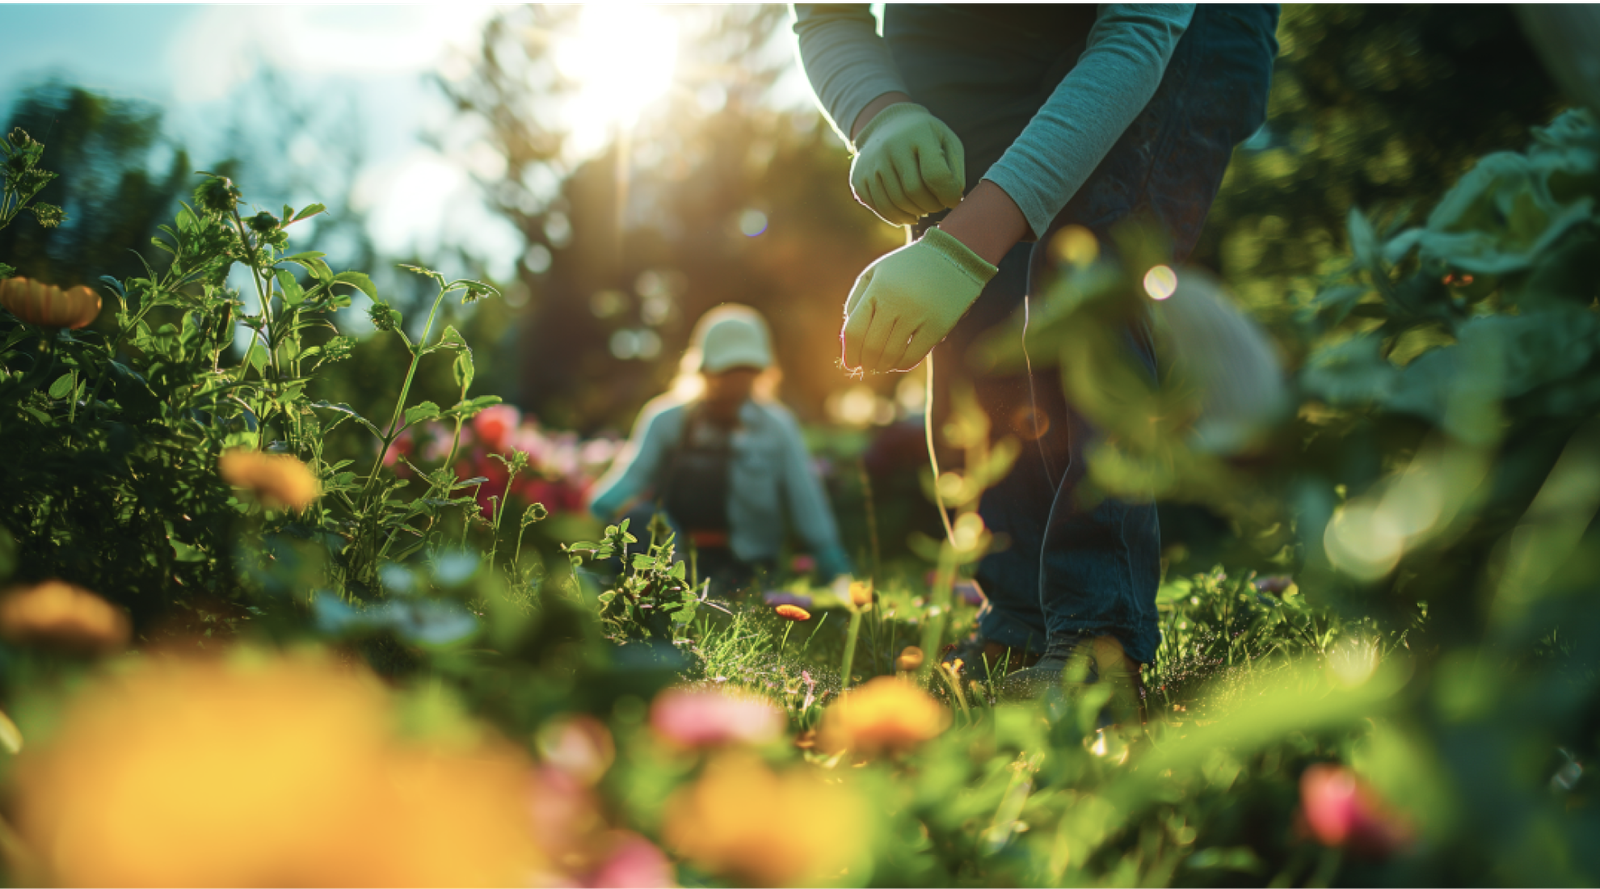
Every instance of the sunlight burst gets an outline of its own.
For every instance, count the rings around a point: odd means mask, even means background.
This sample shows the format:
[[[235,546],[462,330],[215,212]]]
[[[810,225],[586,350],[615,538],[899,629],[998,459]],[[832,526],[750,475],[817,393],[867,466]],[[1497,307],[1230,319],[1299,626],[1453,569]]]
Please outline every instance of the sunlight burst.
[[[556,43],[553,60],[562,74],[577,83],[577,90],[567,106],[573,149],[584,156],[600,150],[616,133],[632,128],[645,108],[664,94],[671,83],[677,59],[678,23],[656,7],[627,4],[593,4],[583,7],[575,32]]]

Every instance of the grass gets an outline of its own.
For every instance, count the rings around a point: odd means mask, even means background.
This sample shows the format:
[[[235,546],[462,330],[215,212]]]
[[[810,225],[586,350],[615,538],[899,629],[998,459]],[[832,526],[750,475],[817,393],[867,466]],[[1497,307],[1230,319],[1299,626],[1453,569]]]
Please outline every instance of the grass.
[[[1207,573],[1165,581],[1158,595],[1163,637],[1155,662],[1144,670],[1151,714],[1181,714],[1180,719],[1200,718],[1208,705],[1227,697],[1234,682],[1284,668],[1291,659],[1307,656],[1326,657],[1338,646],[1369,639],[1381,649],[1404,641],[1371,625],[1351,624],[1318,608],[1291,583],[1274,593],[1258,589],[1255,575],[1231,576],[1219,567]],[[697,676],[764,694],[783,704],[801,729],[813,725],[819,709],[839,695],[850,611],[834,590],[793,578],[779,587],[784,592],[812,596],[812,619],[798,624],[783,620],[753,592],[731,607],[728,615],[703,608],[692,635],[703,666]],[[854,684],[893,672],[895,659],[907,645],[918,645],[929,620],[936,617],[922,563],[906,562],[889,567],[872,609],[864,615],[853,663]],[[988,683],[959,688],[937,669],[930,674],[930,691],[961,710],[993,704]],[[958,600],[953,606],[941,644],[949,644],[972,630],[978,607]],[[939,651],[928,651],[925,657],[936,661]]]

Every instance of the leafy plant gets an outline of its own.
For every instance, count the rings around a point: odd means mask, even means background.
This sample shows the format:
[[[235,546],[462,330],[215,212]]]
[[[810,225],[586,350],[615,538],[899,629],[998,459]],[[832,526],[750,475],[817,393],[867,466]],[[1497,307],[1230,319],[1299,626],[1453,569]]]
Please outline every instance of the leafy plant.
[[[652,523],[650,544],[644,552],[629,553],[628,547],[639,540],[627,530],[631,520],[625,518],[620,525],[608,525],[599,542],[582,541],[563,545],[574,571],[582,571],[585,562],[601,562],[617,557],[622,567],[613,586],[596,594],[599,619],[611,637],[620,641],[658,641],[674,645],[683,645],[699,606],[709,593],[709,580],[697,584],[688,577],[688,563],[675,558],[674,535],[659,522]]]

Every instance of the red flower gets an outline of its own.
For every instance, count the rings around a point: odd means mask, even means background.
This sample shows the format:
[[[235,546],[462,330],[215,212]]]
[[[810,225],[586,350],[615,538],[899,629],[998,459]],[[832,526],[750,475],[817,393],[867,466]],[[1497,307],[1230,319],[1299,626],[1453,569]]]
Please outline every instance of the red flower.
[[[1305,829],[1318,843],[1371,857],[1385,857],[1410,844],[1414,834],[1409,824],[1389,808],[1373,789],[1347,767],[1331,764],[1318,764],[1308,768],[1301,778],[1302,816]]]
[[[498,453],[503,452],[508,448],[513,435],[521,421],[520,411],[512,405],[500,404],[488,407],[474,417],[472,424],[477,435],[490,450]]]

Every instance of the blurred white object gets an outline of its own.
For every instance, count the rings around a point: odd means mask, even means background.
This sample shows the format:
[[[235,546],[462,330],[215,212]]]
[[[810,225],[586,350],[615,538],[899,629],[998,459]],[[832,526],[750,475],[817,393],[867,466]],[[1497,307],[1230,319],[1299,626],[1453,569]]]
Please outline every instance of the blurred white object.
[[[1235,454],[1248,448],[1285,415],[1289,402],[1283,370],[1271,339],[1262,327],[1237,309],[1218,281],[1207,272],[1192,268],[1169,269],[1162,265],[1150,273],[1160,270],[1160,287],[1153,291],[1157,323],[1172,348],[1174,381],[1180,385],[1192,385],[1200,395],[1200,415],[1191,444],[1200,451],[1223,455]]]

